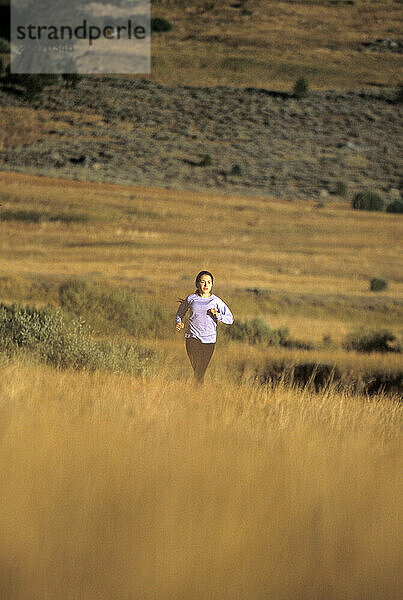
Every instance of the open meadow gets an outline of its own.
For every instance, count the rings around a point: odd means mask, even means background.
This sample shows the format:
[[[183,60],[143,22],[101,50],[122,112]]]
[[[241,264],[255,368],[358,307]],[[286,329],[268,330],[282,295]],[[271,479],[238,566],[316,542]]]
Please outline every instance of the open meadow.
[[[0,447],[0,596],[17,600],[250,599],[398,599],[401,594],[401,421],[402,251],[401,216],[352,210],[347,203],[336,199],[320,209],[315,203],[91,183],[2,172],[0,176],[0,290],[2,338],[0,393],[1,428]],[[173,329],[176,299],[194,291],[194,276],[202,267],[214,272],[216,292],[234,312],[235,325],[219,327],[217,347],[202,389],[192,383],[182,335]],[[349,349],[345,342],[348,333],[386,329],[395,335],[392,346],[376,352]],[[271,326],[271,339],[231,337],[229,330],[254,319]],[[387,279],[388,288],[380,292],[369,291],[369,281],[374,277]],[[77,334],[67,333],[77,318],[83,320]],[[132,352],[119,353],[120,344],[134,344]],[[13,302],[30,307],[23,318]],[[49,330],[32,331],[37,321]]]

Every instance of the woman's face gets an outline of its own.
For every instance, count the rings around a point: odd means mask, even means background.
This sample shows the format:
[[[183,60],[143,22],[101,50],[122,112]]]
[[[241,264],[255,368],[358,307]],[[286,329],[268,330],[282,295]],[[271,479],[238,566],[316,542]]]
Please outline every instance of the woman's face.
[[[208,275],[204,274],[199,280],[198,284],[198,288],[202,296],[209,296],[211,293],[212,285],[213,285],[211,277]]]

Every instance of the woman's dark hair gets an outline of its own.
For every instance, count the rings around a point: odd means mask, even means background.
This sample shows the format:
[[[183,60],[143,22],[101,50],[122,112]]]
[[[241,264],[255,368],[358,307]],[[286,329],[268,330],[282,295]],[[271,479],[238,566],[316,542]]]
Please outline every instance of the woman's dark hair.
[[[214,279],[212,274],[208,271],[202,270],[204,271],[199,272],[197,276],[196,277],[195,282],[196,288],[195,293],[198,293],[198,285],[200,280],[203,275],[208,275],[211,277],[212,283],[213,284],[214,283]],[[178,298],[177,300],[180,304],[186,300],[182,298]]]

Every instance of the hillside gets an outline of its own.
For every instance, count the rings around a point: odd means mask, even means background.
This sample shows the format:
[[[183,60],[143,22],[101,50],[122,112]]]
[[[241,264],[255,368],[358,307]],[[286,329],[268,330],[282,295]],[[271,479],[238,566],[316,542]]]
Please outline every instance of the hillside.
[[[401,61],[402,43],[401,25],[402,7],[399,0],[242,0],[158,0],[152,3],[153,16],[162,16],[171,22],[174,28],[167,34],[155,34],[152,43],[153,70],[152,79],[170,85],[178,84],[212,86],[219,85],[260,87],[289,91],[298,77],[306,77],[313,89],[356,89],[372,85],[395,86],[402,81]]]
[[[387,201],[399,195],[403,131],[402,105],[394,103],[395,89],[348,91],[311,92],[307,98],[297,100],[290,94],[255,88],[205,87],[171,87],[151,81],[106,77],[85,77],[75,89],[64,88],[58,83],[46,89],[38,99],[28,102],[18,95],[0,90],[0,117],[3,123],[0,135],[0,170],[13,170],[86,180],[157,186],[174,188],[260,195],[290,199],[328,197],[336,192],[341,184],[349,194],[368,187],[382,193]]]

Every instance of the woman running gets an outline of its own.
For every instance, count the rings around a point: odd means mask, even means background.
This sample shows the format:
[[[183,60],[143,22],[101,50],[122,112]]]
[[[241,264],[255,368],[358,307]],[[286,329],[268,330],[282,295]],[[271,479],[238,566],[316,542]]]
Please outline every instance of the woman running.
[[[187,353],[194,371],[194,378],[197,383],[203,383],[206,370],[214,351],[216,339],[217,322],[228,324],[233,324],[233,316],[229,308],[221,299],[211,292],[213,284],[213,275],[207,271],[200,271],[195,279],[196,289],[195,293],[189,295],[184,299],[178,299],[180,305],[176,314],[176,330],[180,331],[184,326],[182,319],[189,309],[189,323],[185,335]]]

